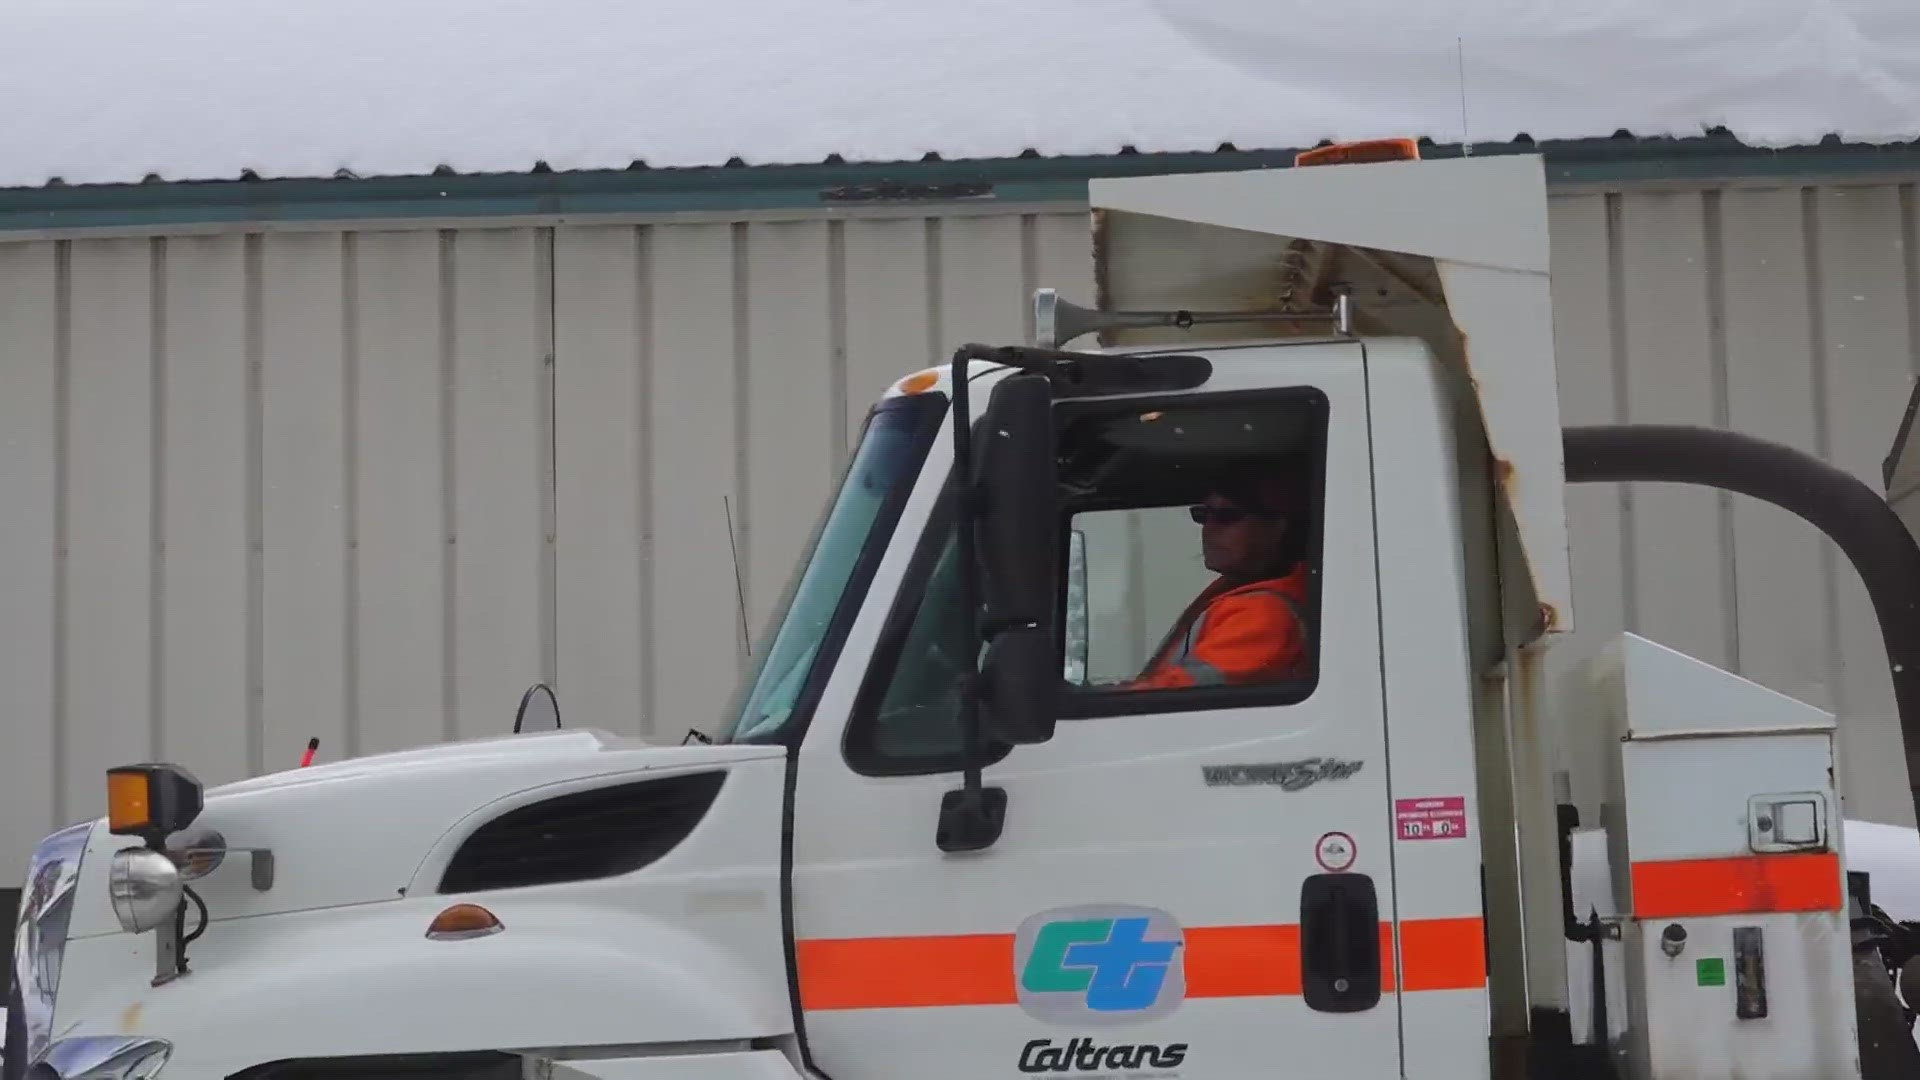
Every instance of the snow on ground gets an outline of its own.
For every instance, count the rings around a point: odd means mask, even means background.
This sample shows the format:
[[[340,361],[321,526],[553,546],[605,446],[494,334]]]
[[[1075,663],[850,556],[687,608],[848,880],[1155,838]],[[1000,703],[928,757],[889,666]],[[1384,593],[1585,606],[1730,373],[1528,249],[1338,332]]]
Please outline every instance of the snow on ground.
[[[838,153],[849,161],[1071,154],[1310,146],[1321,139],[1427,135],[1441,142],[1594,137],[1625,129],[1639,136],[1691,136],[1722,125],[1753,146],[1797,145],[1834,133],[1851,142],[1920,138],[1920,5],[1910,0],[1747,0],[1741,4],[1630,0],[1585,5],[1513,0],[1347,0],[977,0],[947,5],[880,0],[141,0],[6,0],[0,17],[0,186],[165,179],[304,176],[420,174],[444,164],[460,172],[522,171],[541,159],[557,170],[625,167],[638,158],[653,167],[817,162]]]

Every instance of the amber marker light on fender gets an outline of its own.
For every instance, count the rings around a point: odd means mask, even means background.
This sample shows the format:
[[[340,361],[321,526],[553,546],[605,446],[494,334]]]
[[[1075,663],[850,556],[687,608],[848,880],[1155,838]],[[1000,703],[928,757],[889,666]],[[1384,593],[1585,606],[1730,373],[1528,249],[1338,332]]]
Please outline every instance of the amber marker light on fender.
[[[504,926],[494,914],[484,907],[475,904],[461,903],[444,909],[432,921],[425,935],[430,939],[443,941],[471,939],[488,936],[504,931]]]

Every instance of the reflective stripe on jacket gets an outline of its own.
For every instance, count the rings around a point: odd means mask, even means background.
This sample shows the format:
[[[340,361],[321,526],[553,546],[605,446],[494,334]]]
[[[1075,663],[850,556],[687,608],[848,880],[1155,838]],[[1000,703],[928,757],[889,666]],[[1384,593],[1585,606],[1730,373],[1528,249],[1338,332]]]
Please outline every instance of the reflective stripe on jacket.
[[[1219,581],[1201,593],[1177,621],[1144,673],[1129,686],[1137,690],[1249,684],[1303,677],[1308,673],[1309,641],[1304,614],[1307,580],[1304,565],[1286,575],[1229,588]]]

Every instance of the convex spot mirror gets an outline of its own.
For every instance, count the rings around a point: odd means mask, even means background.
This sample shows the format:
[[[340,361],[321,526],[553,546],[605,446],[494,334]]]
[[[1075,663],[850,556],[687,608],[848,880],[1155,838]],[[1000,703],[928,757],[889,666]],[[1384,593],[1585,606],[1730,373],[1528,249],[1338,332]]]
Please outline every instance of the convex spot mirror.
[[[561,728],[560,714],[553,691],[545,683],[537,683],[523,694],[517,710],[513,729],[514,733],[554,731]]]
[[[981,671],[980,704],[983,727],[988,737],[1000,743],[1017,746],[1046,742],[1054,736],[1060,681],[1060,661],[1052,631],[1044,627],[1024,627],[1001,632],[987,647]]]
[[[984,654],[981,667],[980,702],[984,731],[992,738],[1015,746],[1043,742],[1052,738],[1063,663],[1053,625],[1057,602],[1059,502],[1055,460],[1055,432],[1051,387],[1042,375],[1021,373],[996,384],[981,423],[974,458],[975,489],[979,495],[976,540],[982,585]]]

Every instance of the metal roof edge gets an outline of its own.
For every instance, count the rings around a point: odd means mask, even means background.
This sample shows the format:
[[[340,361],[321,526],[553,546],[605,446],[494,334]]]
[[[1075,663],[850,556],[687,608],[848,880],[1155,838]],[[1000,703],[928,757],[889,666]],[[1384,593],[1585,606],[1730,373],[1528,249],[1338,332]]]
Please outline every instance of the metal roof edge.
[[[1241,150],[1227,145],[1212,153],[1139,153],[1051,158],[1032,153],[1004,159],[658,169],[643,168],[564,173],[541,170],[508,174],[296,179],[242,179],[0,189],[0,232],[143,228],[173,225],[223,225],[456,218],[478,219],[765,210],[933,209],[967,204],[1085,202],[1087,181],[1096,178],[1292,167],[1294,149]],[[1541,153],[1552,185],[1803,175],[1860,176],[1892,172],[1920,173],[1920,142],[1884,145],[1843,143],[1833,136],[1813,145],[1776,149],[1748,147],[1726,135],[1641,140],[1622,133],[1609,138],[1559,142],[1520,140],[1471,146],[1472,155]],[[1464,157],[1467,147],[1422,142],[1423,157]]]

